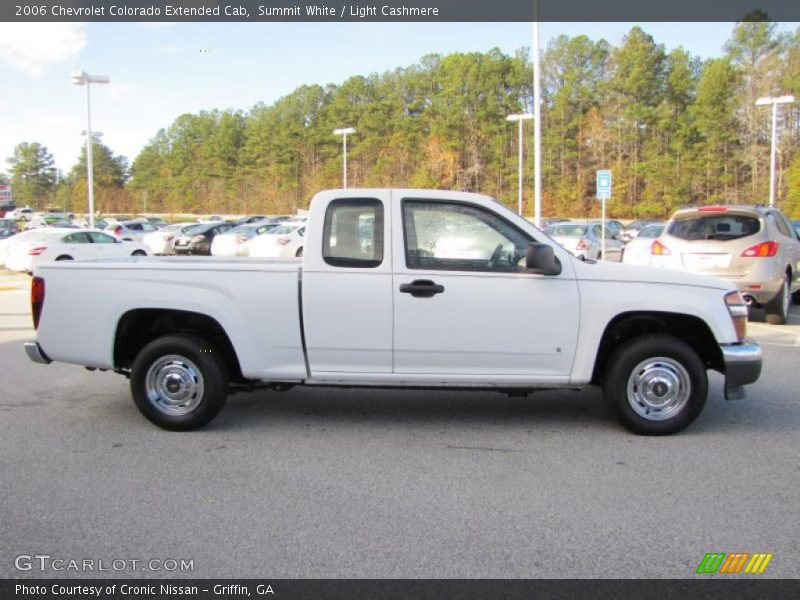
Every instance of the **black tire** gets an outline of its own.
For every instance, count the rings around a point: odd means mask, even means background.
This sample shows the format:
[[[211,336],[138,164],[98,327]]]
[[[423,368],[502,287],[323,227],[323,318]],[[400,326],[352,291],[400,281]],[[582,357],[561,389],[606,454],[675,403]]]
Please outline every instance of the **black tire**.
[[[791,302],[791,298],[788,291],[790,288],[790,276],[787,274],[781,287],[777,295],[769,302],[764,305],[766,320],[769,324],[776,325],[783,325],[787,323],[789,312],[789,306]]]
[[[228,374],[226,366],[219,352],[202,338],[182,334],[161,337],[146,345],[137,355],[131,370],[130,383],[133,399],[140,412],[154,424],[164,429],[174,431],[188,431],[202,427],[214,418],[224,406],[228,395]],[[159,383],[178,396],[178,390],[167,388],[171,384],[181,387],[181,374],[187,375],[184,379],[187,395],[184,404],[180,406],[181,398],[169,398],[159,391],[154,382]],[[167,381],[171,369],[179,382]]]
[[[300,247],[299,247],[295,254],[295,257],[303,257],[303,254],[304,250],[302,246]]]
[[[669,435],[680,431],[692,423],[705,405],[708,389],[708,383],[705,365],[693,348],[684,342],[669,335],[657,334],[639,337],[628,341],[615,351],[607,366],[603,386],[603,394],[607,405],[622,425],[633,432],[642,435]],[[665,394],[669,394],[669,383],[679,391],[672,405],[663,404],[661,408],[647,403],[643,397],[647,395],[647,389],[655,396],[655,404],[659,403]],[[647,382],[651,382],[652,388],[644,387]],[[659,389],[663,393],[658,396]]]
[[[132,252],[131,256],[136,257],[146,256],[146,252],[142,250],[136,250]]]
[[[60,255],[62,256],[58,256],[55,260],[56,262],[61,261],[65,261],[74,260],[72,256],[66,255]]]

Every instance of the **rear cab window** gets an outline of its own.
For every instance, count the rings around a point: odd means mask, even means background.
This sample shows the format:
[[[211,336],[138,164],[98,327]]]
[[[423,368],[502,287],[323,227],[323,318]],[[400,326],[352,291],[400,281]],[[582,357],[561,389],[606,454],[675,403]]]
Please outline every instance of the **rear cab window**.
[[[383,264],[384,252],[384,232],[383,203],[377,199],[365,198],[349,198],[332,200],[326,210],[323,232],[323,244],[322,253],[324,261],[331,266],[358,268],[375,268]],[[301,235],[305,235],[305,227],[301,227]]]

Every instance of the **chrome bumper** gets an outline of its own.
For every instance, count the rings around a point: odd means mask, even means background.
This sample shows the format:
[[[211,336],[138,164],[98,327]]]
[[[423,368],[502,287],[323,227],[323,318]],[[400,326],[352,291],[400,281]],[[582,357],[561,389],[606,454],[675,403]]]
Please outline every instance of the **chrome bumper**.
[[[37,342],[26,342],[24,345],[26,354],[31,361],[42,364],[49,364],[52,362],[46,355]]]
[[[725,399],[740,399],[745,397],[744,385],[754,383],[760,376],[762,368],[762,354],[760,346],[754,342],[747,341],[739,344],[720,345],[725,369]]]

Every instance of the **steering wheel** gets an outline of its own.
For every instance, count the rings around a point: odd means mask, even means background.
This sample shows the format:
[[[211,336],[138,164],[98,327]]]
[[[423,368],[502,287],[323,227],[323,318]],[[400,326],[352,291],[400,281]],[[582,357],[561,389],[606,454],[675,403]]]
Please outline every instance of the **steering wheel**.
[[[489,266],[493,267],[498,265],[504,254],[504,249],[502,243],[497,245],[492,254],[489,260]]]

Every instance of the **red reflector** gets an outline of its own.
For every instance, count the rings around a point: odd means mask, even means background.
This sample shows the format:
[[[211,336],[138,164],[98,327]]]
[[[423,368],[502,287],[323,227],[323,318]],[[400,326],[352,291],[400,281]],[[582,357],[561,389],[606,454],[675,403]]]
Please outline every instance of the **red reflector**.
[[[122,235],[123,230],[121,226],[117,226],[114,231],[114,235],[118,235],[116,236]]]
[[[45,247],[38,247],[31,249],[28,254],[32,256],[37,256],[43,253],[47,248]]]
[[[741,257],[774,257],[777,253],[780,246],[778,242],[772,241],[767,241],[748,248],[741,253]]]
[[[700,212],[725,212],[729,209],[728,208],[723,206],[708,206],[704,207],[700,207],[698,210]]]
[[[750,290],[751,289],[754,290],[758,290],[762,289],[762,285],[760,284],[752,284],[748,286]]]
[[[666,255],[671,255],[671,251],[659,241],[655,240],[651,246],[651,255],[657,255],[661,256]]]
[[[32,281],[31,290],[31,303],[34,328],[38,328],[39,321],[45,298],[45,282],[43,278],[39,277],[34,277]]]

